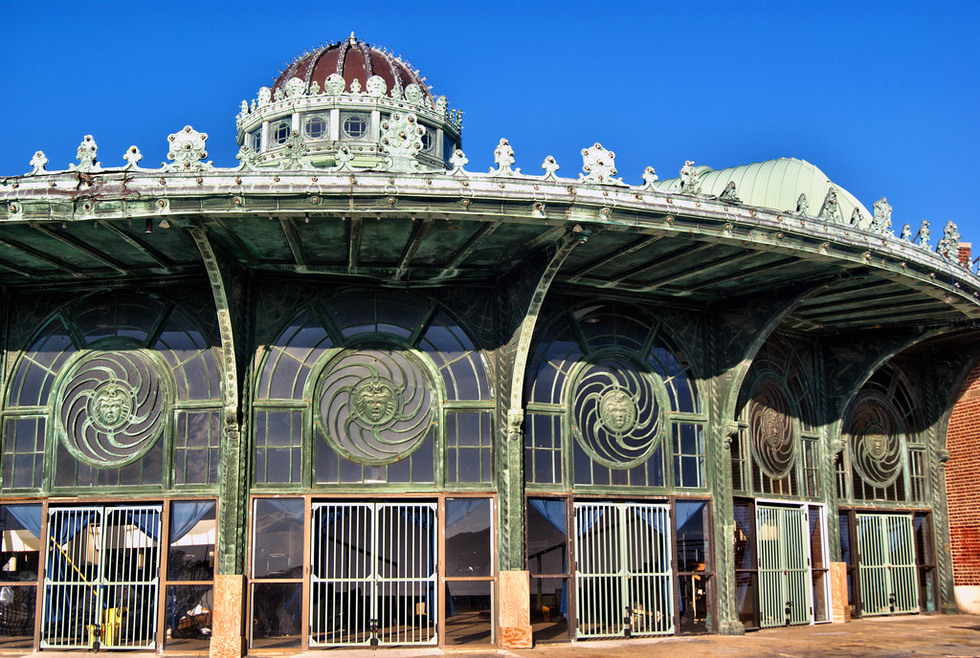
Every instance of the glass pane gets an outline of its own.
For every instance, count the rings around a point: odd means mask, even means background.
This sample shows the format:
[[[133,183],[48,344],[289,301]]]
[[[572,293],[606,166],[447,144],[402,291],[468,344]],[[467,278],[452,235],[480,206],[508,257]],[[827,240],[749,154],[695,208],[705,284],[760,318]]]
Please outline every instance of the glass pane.
[[[825,568],[823,544],[824,543],[820,509],[815,507],[809,507],[808,511],[809,517],[810,543],[812,564],[813,568]]]
[[[23,586],[6,586],[0,587],[0,649],[25,648],[30,648],[33,643],[36,603],[36,586],[31,585]]]
[[[919,592],[921,609],[925,612],[936,612],[936,569],[919,569]]]
[[[171,505],[168,568],[168,580],[209,581],[213,579],[214,567],[216,524],[216,505],[214,501],[193,501],[189,502],[175,502]]]
[[[253,553],[252,578],[302,578],[303,552],[304,499],[282,499],[260,498],[255,500],[253,520]]]
[[[829,613],[827,597],[827,582],[829,577],[827,571],[813,571],[813,597],[814,619],[816,622],[829,621]]]
[[[916,552],[917,564],[922,565],[929,565],[934,564],[935,560],[933,550],[932,532],[930,514],[928,513],[916,513],[914,519],[914,524],[916,543]]]
[[[446,577],[479,577],[492,575],[491,503],[490,499],[478,498],[446,499]]]
[[[569,629],[567,619],[568,579],[563,578],[557,579],[545,579],[531,578],[530,583],[530,620],[532,628],[534,642],[565,641],[569,640]]]
[[[735,534],[734,541],[735,569],[754,569],[754,546],[752,541],[754,521],[750,502],[736,502],[734,506]]]
[[[36,583],[38,575],[41,519],[41,504],[21,504],[19,505],[5,505],[0,508],[0,533],[2,533],[2,546],[0,546],[0,580],[7,582],[16,581]]]
[[[680,618],[679,631],[683,633],[697,633],[710,631],[709,621],[711,617],[708,610],[708,576],[703,574],[678,575],[679,596],[680,594],[679,606]]]
[[[841,559],[849,568],[854,566],[853,557],[851,549],[851,538],[850,531],[849,512],[839,512],[839,532],[841,548]]]
[[[742,624],[747,628],[754,628],[758,626],[755,620],[756,603],[758,599],[756,584],[756,573],[736,573],[736,602],[739,618]]]
[[[212,628],[213,592],[211,585],[175,585],[167,587],[165,627],[165,646],[169,649],[184,649],[192,651],[199,651],[208,649]]]
[[[273,648],[299,647],[301,641],[302,583],[254,583],[252,587],[252,621],[251,626],[252,636],[251,647],[264,649]]]
[[[446,582],[446,620],[445,641],[447,645],[469,644],[491,644],[493,640],[492,635],[492,582],[456,582]]]
[[[704,570],[710,567],[708,552],[707,534],[705,530],[708,519],[708,507],[706,501],[677,501],[675,507],[677,529],[676,533],[678,564],[678,571],[682,572]]]
[[[530,498],[528,502],[526,516],[527,538],[527,567],[531,575],[552,574],[567,574],[567,501],[563,498]]]

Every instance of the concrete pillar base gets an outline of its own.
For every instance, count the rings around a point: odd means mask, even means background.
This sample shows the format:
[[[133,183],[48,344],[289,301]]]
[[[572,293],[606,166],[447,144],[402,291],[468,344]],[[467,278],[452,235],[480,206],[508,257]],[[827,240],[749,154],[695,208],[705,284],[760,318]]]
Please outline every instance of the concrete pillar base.
[[[509,649],[529,648],[533,647],[532,630],[529,620],[530,616],[529,576],[527,571],[500,571],[498,580],[499,588],[499,632],[497,642],[498,648]]]
[[[245,578],[241,575],[218,575],[215,580],[212,615],[212,633],[209,652],[210,658],[240,658],[244,655],[245,643],[243,632]]]
[[[954,586],[954,595],[958,612],[966,614],[980,615],[980,586]]]
[[[745,626],[739,621],[722,622],[719,627],[718,632],[720,635],[735,636],[740,636],[745,635]]]

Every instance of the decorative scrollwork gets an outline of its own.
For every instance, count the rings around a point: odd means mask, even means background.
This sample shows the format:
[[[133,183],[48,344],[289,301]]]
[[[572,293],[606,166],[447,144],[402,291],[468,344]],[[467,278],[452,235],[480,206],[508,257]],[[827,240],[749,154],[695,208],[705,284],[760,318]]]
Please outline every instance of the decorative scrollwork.
[[[167,378],[156,364],[143,352],[131,351],[100,351],[88,353],[71,367],[59,390],[56,400],[57,431],[64,446],[77,459],[95,467],[119,467],[136,461],[150,450],[162,433],[171,394]]]
[[[902,427],[897,410],[886,400],[876,394],[868,394],[857,401],[846,425],[850,439],[852,465],[863,479],[869,484],[876,487],[886,487],[893,483],[901,473],[903,452]]]
[[[433,423],[434,407],[431,380],[419,364],[403,350],[389,349],[347,350],[327,365],[318,387],[319,419],[321,431],[331,447],[348,459],[365,465],[382,465],[392,463],[408,456],[429,436]]]
[[[795,427],[787,397],[781,384],[771,379],[762,379],[756,385],[749,403],[749,424],[752,452],[758,466],[771,478],[780,479],[786,476],[794,466],[797,444]]]
[[[644,461],[652,454],[665,430],[664,412],[667,406],[663,385],[650,369],[624,355],[615,354],[597,357],[582,367],[571,387],[571,403],[573,411],[573,435],[585,451],[596,461],[610,468],[619,469],[630,468]]]

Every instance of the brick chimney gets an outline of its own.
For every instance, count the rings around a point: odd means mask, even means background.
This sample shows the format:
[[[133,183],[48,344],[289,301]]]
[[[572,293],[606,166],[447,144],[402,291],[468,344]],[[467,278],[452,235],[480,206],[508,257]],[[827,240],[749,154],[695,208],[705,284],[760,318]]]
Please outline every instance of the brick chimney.
[[[966,242],[960,242],[959,245],[958,262],[962,265],[969,268],[971,263],[971,251],[972,243]]]

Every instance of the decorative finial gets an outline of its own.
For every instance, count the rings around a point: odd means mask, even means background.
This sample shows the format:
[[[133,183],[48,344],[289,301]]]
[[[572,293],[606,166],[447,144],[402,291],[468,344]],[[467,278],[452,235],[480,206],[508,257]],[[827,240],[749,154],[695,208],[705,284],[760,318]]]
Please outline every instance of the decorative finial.
[[[900,235],[900,239],[908,242],[912,242],[912,237],[910,224],[905,223],[901,231]]]
[[[852,226],[859,227],[863,217],[859,209],[856,207],[852,210],[852,214],[850,219],[850,223]]]
[[[948,260],[955,262],[959,260],[959,248],[960,236],[957,225],[950,220],[945,224],[943,237],[939,240],[936,250],[939,254]]]
[[[547,155],[541,166],[545,173],[543,177],[546,180],[555,180],[557,177],[555,173],[559,168],[559,166],[553,156]]]
[[[426,129],[419,125],[415,114],[396,111],[381,123],[381,143],[387,157],[385,161],[388,169],[392,171],[415,171],[420,167],[417,157],[422,148],[422,138]]]
[[[352,30],[349,37],[349,42],[351,45],[356,44],[356,39],[354,31]]]
[[[685,195],[696,196],[700,194],[701,182],[698,177],[698,173],[694,165],[694,161],[686,161],[680,172],[680,184],[681,186],[680,193]]]
[[[801,193],[798,198],[796,209],[796,214],[800,216],[806,216],[809,208],[809,203],[805,193]]]
[[[880,200],[876,201],[873,205],[874,209],[874,213],[871,226],[872,230],[881,233],[885,233],[891,230],[892,224],[891,220],[892,206],[887,203],[887,199],[883,196]]]
[[[180,132],[167,136],[171,146],[167,156],[172,162],[170,164],[164,163],[164,168],[168,171],[205,171],[213,168],[213,162],[199,162],[208,156],[205,147],[208,134],[195,131],[191,126],[187,125]]]
[[[448,175],[468,175],[462,168],[470,161],[465,156],[464,152],[460,149],[455,149],[449,160],[451,168]]]
[[[520,169],[515,169],[511,167],[515,163],[514,152],[506,138],[501,138],[494,152],[494,161],[497,165],[497,169],[490,169],[491,175],[498,176],[511,176],[520,173]]]
[[[833,186],[829,187],[822,207],[818,215],[818,217],[827,221],[831,222],[842,223],[842,218],[840,212],[839,203],[837,197],[836,189]]]
[[[43,152],[39,150],[34,155],[30,162],[33,169],[28,175],[33,175],[45,172],[45,168],[48,163],[48,160]]]
[[[142,160],[143,156],[137,146],[131,145],[123,155],[123,159],[127,162],[126,169],[138,168],[138,163]]]
[[[615,154],[596,142],[593,146],[582,150],[583,162],[583,172],[579,177],[579,181],[587,183],[610,184],[624,184],[621,180],[614,177],[617,172],[614,165]]]
[[[741,203],[741,201],[737,195],[736,190],[736,185],[734,181],[730,181],[727,185],[723,192],[719,195],[719,199],[732,203]]]
[[[918,245],[923,248],[928,249],[930,248],[930,241],[931,237],[930,230],[930,224],[927,219],[923,219],[918,234],[919,238]]]
[[[79,162],[78,166],[72,164],[71,169],[83,172],[89,172],[101,169],[101,164],[96,161],[98,149],[97,145],[92,135],[86,135],[77,150],[77,158]]]
[[[643,172],[641,177],[644,182],[643,189],[653,189],[653,184],[660,179],[652,166],[647,166]]]

